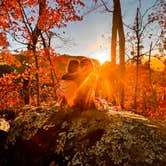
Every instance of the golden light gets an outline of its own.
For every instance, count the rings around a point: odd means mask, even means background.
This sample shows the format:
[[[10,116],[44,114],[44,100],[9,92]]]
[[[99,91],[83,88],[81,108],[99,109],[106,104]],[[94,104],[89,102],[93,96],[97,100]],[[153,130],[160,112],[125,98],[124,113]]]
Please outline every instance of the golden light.
[[[107,49],[99,49],[95,50],[95,51],[91,53],[90,57],[96,59],[101,63],[99,64],[102,64],[107,61],[110,61],[110,57],[109,53]]]
[[[165,66],[163,62],[157,58],[153,57],[151,59],[150,65],[151,63],[151,68],[156,71],[163,71]],[[148,62],[148,58],[143,58],[142,62],[143,64],[147,62]]]

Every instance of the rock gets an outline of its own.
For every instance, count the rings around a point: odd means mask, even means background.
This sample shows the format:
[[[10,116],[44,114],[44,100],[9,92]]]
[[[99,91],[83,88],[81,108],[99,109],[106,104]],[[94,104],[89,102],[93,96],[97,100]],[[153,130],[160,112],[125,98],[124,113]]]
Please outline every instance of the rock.
[[[136,166],[145,165],[166,166],[166,123],[164,122],[154,121],[138,115],[127,112],[120,112],[114,111],[102,112],[94,110],[89,110],[81,113],[70,109],[61,111],[60,112],[58,107],[51,107],[53,108],[45,107],[47,108],[34,109],[30,109],[25,113],[16,118],[9,132],[8,143],[9,152],[7,165],[13,165],[28,166],[30,165],[35,166],[56,166],[74,166],[78,165],[95,166],[111,166],[115,165]]]
[[[0,166],[5,164],[6,162],[6,155],[5,144],[7,139],[8,133],[7,133],[10,127],[9,123],[4,119],[2,118],[0,118]]]
[[[3,118],[0,118],[0,130],[8,132],[8,131],[10,127],[9,123]]]

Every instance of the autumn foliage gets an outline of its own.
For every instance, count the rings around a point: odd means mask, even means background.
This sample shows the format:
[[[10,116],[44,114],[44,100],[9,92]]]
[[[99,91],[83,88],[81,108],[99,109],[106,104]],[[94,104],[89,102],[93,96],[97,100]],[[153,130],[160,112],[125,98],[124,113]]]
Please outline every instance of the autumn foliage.
[[[166,66],[163,71],[159,71],[151,69],[151,79],[149,76],[149,69],[147,63],[140,65],[139,70],[139,79],[137,107],[135,109],[134,102],[134,96],[135,74],[136,70],[135,65],[136,64],[130,63],[126,65],[125,92],[125,109],[131,111],[150,117],[155,118],[162,119],[166,119],[165,111],[166,97]],[[8,109],[13,109],[17,110],[20,107],[24,105],[24,80],[29,80],[30,105],[36,105],[35,74],[36,70],[33,64],[33,56],[28,52],[23,52],[19,55],[14,55],[10,54],[5,56],[5,54],[1,57],[10,57],[10,62],[6,58],[6,63],[11,66],[13,65],[15,69],[11,73],[5,74],[0,79],[0,85],[1,91],[0,100],[1,98],[0,106],[1,110]],[[107,100],[110,106],[117,106],[120,104],[119,97],[119,83],[118,85],[119,77],[119,69],[118,64],[115,68],[111,67],[109,63],[106,63],[101,66],[96,66],[96,71],[98,76],[98,80],[96,92],[96,96],[100,97]],[[40,79],[40,100],[41,104],[51,104],[55,102],[55,93],[53,87],[49,67],[50,69],[50,65],[44,50],[38,51],[39,57],[39,62],[40,70],[38,71]],[[51,60],[53,64],[57,77],[56,87],[59,86],[58,82],[62,76],[62,75],[66,73],[67,65],[70,60],[70,56],[65,55],[63,56],[57,55],[52,51],[50,49]],[[28,61],[25,62],[31,65],[27,67],[24,63],[28,55]],[[90,85],[93,86],[93,84]]]
[[[137,113],[140,114],[150,117],[162,119],[166,119],[166,113],[165,115],[166,106],[165,108],[166,102],[166,74],[165,76],[166,68],[162,71],[159,71],[151,69],[150,68],[151,76],[149,74],[148,64],[143,64],[139,66],[139,70],[138,89],[138,99],[137,106],[136,110],[134,104],[133,106],[133,101],[134,91],[133,91],[135,83],[135,66],[131,65],[130,64],[128,68],[127,66],[126,85],[126,107],[128,110],[132,110]]]
[[[10,109],[17,111],[23,106],[27,104],[35,106],[40,105],[50,105],[57,102],[56,90],[60,85],[59,83],[61,78],[67,71],[67,66],[70,60],[69,56],[60,56],[51,48],[50,41],[52,36],[57,36],[59,28],[66,27],[68,22],[82,20],[80,9],[85,6],[81,0],[58,0],[54,1],[44,0],[0,0],[0,46],[2,49],[0,56],[0,66],[8,66],[1,69],[0,82],[0,111]],[[106,63],[101,66],[97,65],[94,68],[95,82],[95,88],[96,102],[106,101],[108,106],[120,106],[121,86],[123,82],[125,93],[124,108],[127,110],[150,117],[165,120],[166,116],[166,65],[163,71],[154,70],[147,64],[139,64],[139,70],[137,97],[137,103],[134,105],[134,96],[135,98],[134,88],[136,80],[136,63],[126,63],[126,73],[124,79],[121,79],[122,74],[120,70],[120,66],[115,64]],[[7,51],[3,51],[9,44],[8,35],[18,42],[24,45],[26,49],[16,54]],[[161,16],[156,18],[156,13],[149,16],[149,22],[158,21],[164,28],[166,24],[162,22],[163,17]],[[89,83],[88,87],[94,86],[93,79]],[[76,58],[80,63],[80,58]],[[80,92],[84,93],[84,89]]]

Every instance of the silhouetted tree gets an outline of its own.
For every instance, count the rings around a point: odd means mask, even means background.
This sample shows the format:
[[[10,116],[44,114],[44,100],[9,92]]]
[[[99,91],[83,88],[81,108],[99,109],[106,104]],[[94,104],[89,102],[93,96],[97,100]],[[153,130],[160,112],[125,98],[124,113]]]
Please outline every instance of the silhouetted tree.
[[[123,109],[124,106],[124,95],[125,97],[124,90],[124,86],[125,68],[125,38],[123,24],[121,11],[121,7],[120,0],[113,0],[113,11],[108,6],[108,2],[104,1],[105,0],[100,0],[104,7],[107,12],[113,12],[112,25],[112,31],[111,48],[111,63],[114,67],[116,65],[117,53],[117,38],[119,35],[119,54],[120,72],[119,82],[120,94],[120,104]]]

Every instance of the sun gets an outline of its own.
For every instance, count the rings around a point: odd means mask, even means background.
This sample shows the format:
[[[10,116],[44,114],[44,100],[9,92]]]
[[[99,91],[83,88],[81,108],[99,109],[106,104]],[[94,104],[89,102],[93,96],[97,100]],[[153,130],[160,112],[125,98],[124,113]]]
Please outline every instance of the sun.
[[[93,51],[90,56],[92,58],[97,59],[100,63],[101,64],[102,64],[107,61],[110,61],[110,57],[107,49],[98,49],[94,51]]]

